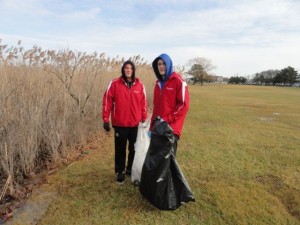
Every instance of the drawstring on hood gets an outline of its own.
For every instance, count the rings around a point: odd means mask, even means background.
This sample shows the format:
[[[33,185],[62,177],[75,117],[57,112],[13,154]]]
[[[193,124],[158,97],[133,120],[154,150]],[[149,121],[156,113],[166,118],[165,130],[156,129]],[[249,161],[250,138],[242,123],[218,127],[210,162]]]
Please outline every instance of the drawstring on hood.
[[[135,69],[136,71],[134,63],[130,60],[128,60],[124,62],[122,67],[121,69],[122,77],[127,84],[131,87],[131,86],[135,80]],[[128,81],[126,75],[125,76],[125,71],[124,69],[127,64],[130,64],[131,65],[133,69],[132,80],[131,82]]]

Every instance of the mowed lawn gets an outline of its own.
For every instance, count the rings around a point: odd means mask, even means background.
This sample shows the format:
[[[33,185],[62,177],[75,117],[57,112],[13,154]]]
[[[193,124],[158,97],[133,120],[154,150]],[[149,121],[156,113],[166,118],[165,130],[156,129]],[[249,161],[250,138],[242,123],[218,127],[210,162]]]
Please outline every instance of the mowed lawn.
[[[225,224],[300,224],[300,88],[250,86],[230,85],[206,85],[202,86],[189,86],[190,94],[190,108],[179,144],[177,154],[177,160],[196,198],[196,202],[186,204],[174,211],[160,211],[149,204],[140,194],[138,188],[134,188],[127,177],[125,184],[120,186],[115,183],[114,166],[113,134],[110,134],[86,151],[87,155],[83,160],[79,161],[49,177],[49,183],[43,187],[45,191],[53,191],[57,194],[44,215],[39,219],[38,224],[51,224],[55,225],[80,224],[84,225],[93,224]]]

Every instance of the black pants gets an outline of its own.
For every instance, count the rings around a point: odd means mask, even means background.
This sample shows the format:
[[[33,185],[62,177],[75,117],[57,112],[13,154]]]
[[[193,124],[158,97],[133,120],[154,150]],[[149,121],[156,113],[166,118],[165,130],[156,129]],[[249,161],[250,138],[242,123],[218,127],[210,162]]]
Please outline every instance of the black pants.
[[[124,171],[125,170],[126,160],[126,154],[127,140],[128,142],[128,150],[129,150],[126,169],[130,171],[132,166],[135,152],[134,147],[134,145],[136,141],[138,128],[136,127],[114,127],[115,135],[115,171],[116,173],[120,173]]]

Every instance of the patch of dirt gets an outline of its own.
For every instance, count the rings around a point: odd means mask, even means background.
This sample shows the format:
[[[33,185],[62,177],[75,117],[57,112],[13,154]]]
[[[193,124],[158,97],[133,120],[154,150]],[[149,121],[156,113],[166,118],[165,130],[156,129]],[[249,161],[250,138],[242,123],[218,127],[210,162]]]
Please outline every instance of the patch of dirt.
[[[278,198],[280,199],[280,200],[286,208],[289,213],[300,221],[300,191],[296,189],[292,188],[287,185],[278,177],[271,175],[267,175],[263,176],[255,177],[258,182],[268,186],[268,192],[274,195]]]
[[[259,120],[264,121],[271,121],[274,119],[271,117],[259,117],[258,116]]]
[[[58,193],[45,191],[42,189],[35,189],[37,190],[33,190],[34,200],[30,198],[29,197],[26,201],[22,201],[17,205],[16,205],[14,209],[11,213],[13,214],[11,218],[7,220],[5,224],[9,225],[24,224],[36,224],[41,217],[43,216],[47,209],[50,203],[56,198],[57,194]]]
[[[15,188],[14,194],[13,196],[9,194],[6,194],[0,202],[0,224],[5,222],[13,217],[17,208],[21,207],[25,200],[29,198],[31,195],[34,189],[36,189],[40,187],[40,185],[47,182],[46,177],[47,171],[40,171],[40,172],[36,174],[31,172],[31,176],[25,177],[15,185],[14,190]]]

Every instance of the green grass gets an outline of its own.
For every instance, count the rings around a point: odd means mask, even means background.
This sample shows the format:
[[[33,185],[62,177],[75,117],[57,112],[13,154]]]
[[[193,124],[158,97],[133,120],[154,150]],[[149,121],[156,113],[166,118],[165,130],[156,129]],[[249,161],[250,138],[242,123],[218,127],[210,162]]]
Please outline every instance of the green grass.
[[[300,224],[300,88],[293,88],[219,85],[221,86],[190,86],[191,104],[182,135],[178,145],[177,160],[196,198],[196,202],[186,204],[175,211],[161,211],[153,207],[140,195],[139,190],[131,185],[128,178],[123,186],[116,185],[113,165],[113,135],[111,134],[83,159],[62,170],[49,178],[50,185],[45,185],[45,190],[56,190],[58,195],[38,224],[85,224],[235,224]]]

